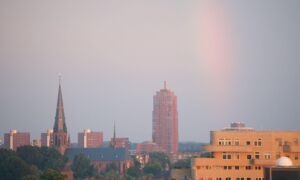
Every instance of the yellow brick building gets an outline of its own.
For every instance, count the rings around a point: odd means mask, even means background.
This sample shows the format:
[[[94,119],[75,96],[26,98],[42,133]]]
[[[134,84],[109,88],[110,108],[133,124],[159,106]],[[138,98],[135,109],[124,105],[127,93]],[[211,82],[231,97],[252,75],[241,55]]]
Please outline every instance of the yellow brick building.
[[[211,152],[212,157],[206,158],[194,158],[192,161],[192,178],[196,180],[263,180],[264,175],[263,170],[263,166],[271,166],[275,165],[276,160],[282,156],[290,157],[294,165],[299,166],[300,164],[300,131],[258,131],[247,127],[242,123],[232,123],[230,128],[226,128],[218,131],[211,131],[210,144],[204,147],[204,151]]]

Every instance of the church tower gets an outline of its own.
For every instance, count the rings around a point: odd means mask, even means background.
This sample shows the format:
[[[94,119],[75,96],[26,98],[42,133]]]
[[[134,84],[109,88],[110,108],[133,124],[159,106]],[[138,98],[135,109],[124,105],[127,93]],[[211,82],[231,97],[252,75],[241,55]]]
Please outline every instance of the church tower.
[[[54,148],[55,148],[62,154],[64,154],[65,150],[69,147],[70,141],[69,143],[69,138],[67,133],[67,129],[65,121],[64,109],[63,102],[61,87],[61,76],[59,79],[59,87],[57,105],[56,110],[55,121],[53,131],[53,142]]]

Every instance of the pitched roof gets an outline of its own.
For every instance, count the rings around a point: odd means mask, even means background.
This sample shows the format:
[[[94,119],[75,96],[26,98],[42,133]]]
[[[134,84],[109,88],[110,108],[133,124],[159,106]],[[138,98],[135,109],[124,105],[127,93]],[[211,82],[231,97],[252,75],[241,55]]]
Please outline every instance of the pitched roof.
[[[130,160],[131,158],[127,149],[125,148],[117,148],[107,147],[103,147],[101,148],[70,148],[65,151],[65,155],[70,159],[68,160],[73,160],[73,158],[77,155],[81,153],[83,154],[92,161],[117,161]]]

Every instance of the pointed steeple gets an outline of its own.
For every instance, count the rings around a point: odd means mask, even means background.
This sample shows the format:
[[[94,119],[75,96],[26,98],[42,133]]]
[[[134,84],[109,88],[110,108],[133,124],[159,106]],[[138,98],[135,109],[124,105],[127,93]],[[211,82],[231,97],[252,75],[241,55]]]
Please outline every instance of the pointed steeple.
[[[62,94],[61,85],[61,76],[59,76],[59,86],[57,104],[56,110],[55,121],[53,131],[53,146],[62,154],[64,154],[65,150],[69,147],[70,143],[70,137],[68,137],[68,135],[65,120],[64,110]]]
[[[116,131],[115,122],[114,120],[114,125],[113,138],[111,140],[111,147],[116,148]]]
[[[55,120],[54,128],[54,132],[67,132],[67,128],[66,127],[64,111],[63,100],[61,86],[61,75],[59,78],[59,86],[58,95],[56,111]]]

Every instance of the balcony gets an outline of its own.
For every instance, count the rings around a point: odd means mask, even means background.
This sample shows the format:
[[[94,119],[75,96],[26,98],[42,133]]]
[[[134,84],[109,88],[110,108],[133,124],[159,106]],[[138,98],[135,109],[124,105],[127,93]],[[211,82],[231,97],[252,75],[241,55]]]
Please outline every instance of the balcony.
[[[234,146],[234,145],[231,146],[227,145],[229,146],[221,145],[206,145],[208,146],[204,146],[204,151],[211,152],[252,152],[252,148],[248,146],[241,146],[243,145],[238,146]]]

